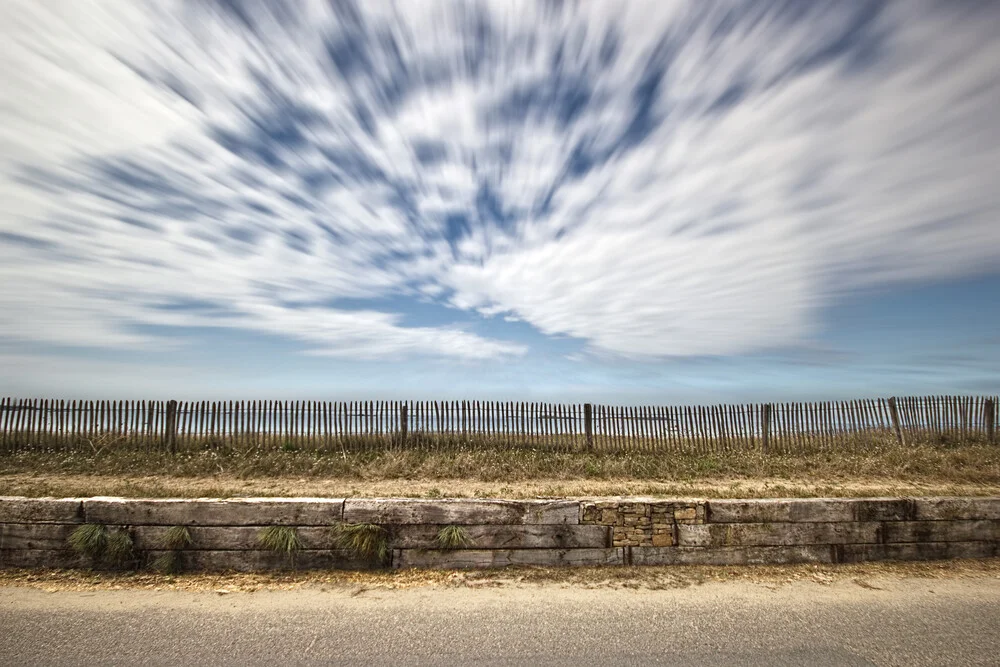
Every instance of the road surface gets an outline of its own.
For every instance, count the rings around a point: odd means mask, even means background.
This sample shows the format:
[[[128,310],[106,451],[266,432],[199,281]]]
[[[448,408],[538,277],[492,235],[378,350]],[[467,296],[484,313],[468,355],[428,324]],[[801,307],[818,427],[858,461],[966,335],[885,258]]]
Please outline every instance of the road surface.
[[[507,665],[620,665],[643,664],[698,665],[995,665],[1000,663],[1000,578],[902,579],[878,582],[878,591],[850,581],[793,584],[772,588],[749,582],[721,582],[668,590],[591,589],[553,585],[492,589],[423,588],[356,592],[349,588],[245,593],[128,591],[50,592],[26,588],[0,588],[0,663],[13,665],[214,664],[225,665],[294,664]]]

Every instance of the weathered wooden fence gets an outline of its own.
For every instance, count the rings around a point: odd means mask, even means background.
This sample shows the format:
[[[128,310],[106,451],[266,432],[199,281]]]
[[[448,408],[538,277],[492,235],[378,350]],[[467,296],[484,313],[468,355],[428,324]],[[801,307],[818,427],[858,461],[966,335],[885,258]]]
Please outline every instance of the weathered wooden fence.
[[[485,446],[529,446],[561,451],[717,452],[743,449],[782,452],[835,448],[863,437],[878,437],[901,444],[938,440],[995,442],[999,400],[995,397],[912,397],[825,402],[694,406],[624,406],[481,401],[372,401],[350,402],[289,401],[91,401],[5,398],[0,401],[0,454],[28,450],[98,450],[125,446],[174,452],[225,447],[248,447],[345,451],[393,448],[426,449]]]

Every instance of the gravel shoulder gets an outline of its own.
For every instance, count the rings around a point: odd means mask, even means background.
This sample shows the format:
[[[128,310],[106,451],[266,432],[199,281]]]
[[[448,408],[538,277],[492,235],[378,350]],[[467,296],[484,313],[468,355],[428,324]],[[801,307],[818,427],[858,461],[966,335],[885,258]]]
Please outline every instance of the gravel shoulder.
[[[428,498],[451,497],[499,497],[512,498],[625,496],[731,498],[818,497],[1000,496],[1000,483],[978,483],[943,480],[897,480],[873,477],[709,477],[664,481],[630,478],[617,478],[598,480],[545,478],[499,481],[467,479],[393,479],[319,478],[295,476],[244,477],[224,474],[199,476],[66,474],[21,472],[0,475],[0,495],[72,497],[103,496],[144,497],[405,497]]]
[[[533,567],[478,570],[320,571],[165,575],[153,573],[113,573],[84,570],[36,570],[0,569],[0,588],[32,589],[47,592],[68,592],[122,590],[197,592],[219,594],[304,590],[339,591],[353,596],[369,592],[411,589],[537,589],[555,586],[561,588],[655,590],[695,587],[711,583],[738,582],[774,590],[801,583],[810,583],[822,586],[839,584],[875,591],[899,580],[955,580],[1000,582],[1000,558],[992,559],[925,562],[878,562],[836,565],[807,564],[728,567],[712,566],[544,568]]]

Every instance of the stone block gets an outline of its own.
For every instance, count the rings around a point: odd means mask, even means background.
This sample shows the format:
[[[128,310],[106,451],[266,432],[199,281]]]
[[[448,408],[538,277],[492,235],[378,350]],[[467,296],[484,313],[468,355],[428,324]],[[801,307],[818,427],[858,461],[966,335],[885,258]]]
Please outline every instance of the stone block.
[[[672,533],[662,533],[652,535],[652,546],[657,547],[662,547],[673,546],[674,542]]]
[[[696,519],[697,515],[696,509],[692,507],[674,510],[674,519],[680,521],[692,521]]]

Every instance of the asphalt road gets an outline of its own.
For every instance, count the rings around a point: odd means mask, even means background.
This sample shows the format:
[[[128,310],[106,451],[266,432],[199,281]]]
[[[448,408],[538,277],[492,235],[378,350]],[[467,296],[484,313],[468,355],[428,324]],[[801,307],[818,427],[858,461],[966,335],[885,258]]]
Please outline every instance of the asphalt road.
[[[642,664],[703,665],[997,665],[1000,661],[1000,578],[973,579],[904,579],[877,584],[884,590],[872,590],[847,581],[824,586],[811,582],[772,589],[746,582],[718,583],[660,591],[589,589],[552,586],[505,589],[421,589],[368,591],[352,596],[350,589],[217,594],[143,591],[55,592],[0,587],[0,663],[14,665],[218,664],[222,665],[293,664],[512,665],[619,665]]]

